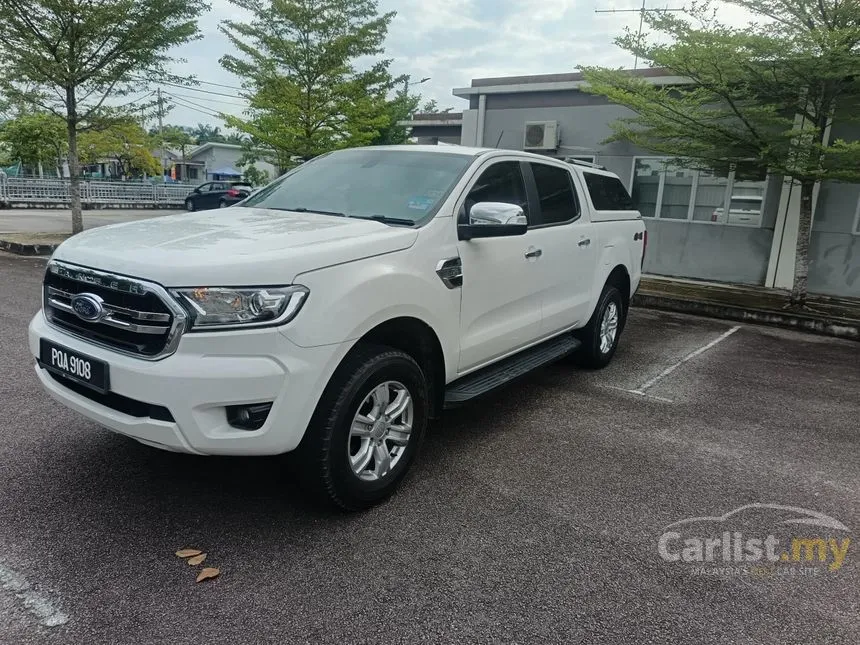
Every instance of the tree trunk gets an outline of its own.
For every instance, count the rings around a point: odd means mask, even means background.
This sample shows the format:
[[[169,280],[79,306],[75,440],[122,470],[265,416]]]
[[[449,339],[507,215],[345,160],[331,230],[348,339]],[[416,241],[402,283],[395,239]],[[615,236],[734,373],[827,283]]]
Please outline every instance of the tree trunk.
[[[812,207],[815,182],[806,180],[801,182],[801,191],[796,250],[794,280],[790,298],[791,304],[795,306],[802,306],[806,303],[808,288],[809,249],[812,221]]]
[[[77,144],[77,121],[75,87],[67,87],[66,92],[66,98],[67,116],[68,160],[70,180],[71,206],[72,216],[72,235],[79,233],[83,231],[81,192],[80,187],[80,167]]]

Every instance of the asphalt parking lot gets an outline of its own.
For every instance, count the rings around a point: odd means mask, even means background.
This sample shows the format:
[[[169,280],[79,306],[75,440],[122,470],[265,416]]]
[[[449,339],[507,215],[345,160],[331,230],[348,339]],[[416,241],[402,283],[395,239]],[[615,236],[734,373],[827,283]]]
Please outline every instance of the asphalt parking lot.
[[[19,209],[0,209],[0,233],[13,232],[30,233],[34,232],[51,233],[71,233],[71,211],[67,209]],[[86,229],[109,224],[126,222],[179,213],[183,210],[133,209],[102,209],[83,211],[83,222]]]
[[[837,519],[860,537],[860,343],[675,314],[633,310],[614,364],[599,373],[582,372],[563,362],[544,369],[478,404],[448,413],[433,426],[414,470],[394,499],[363,515],[325,513],[307,504],[285,474],[281,459],[204,458],[163,453],[102,430],[52,402],[38,387],[26,342],[26,323],[38,309],[43,260],[0,257],[0,596],[0,643],[497,643],[860,643],[860,554],[852,544],[841,569],[808,576],[693,575],[689,567],[660,559],[656,540],[666,526],[683,518],[720,515],[746,504],[769,503],[815,510]],[[204,549],[222,577],[196,586],[192,569],[173,555],[182,546]]]

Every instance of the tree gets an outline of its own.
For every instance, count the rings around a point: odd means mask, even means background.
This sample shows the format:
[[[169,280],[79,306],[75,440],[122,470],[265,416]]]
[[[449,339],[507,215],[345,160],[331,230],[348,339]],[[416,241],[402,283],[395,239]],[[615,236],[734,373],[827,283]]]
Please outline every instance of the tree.
[[[250,104],[246,118],[223,115],[229,126],[247,133],[277,152],[279,162],[296,157],[305,160],[334,149],[371,143],[391,121],[384,107],[393,80],[388,71],[390,60],[380,59],[364,70],[358,70],[358,60],[381,56],[386,33],[394,13],[379,14],[376,0],[230,0],[237,6],[253,14],[251,22],[227,21],[220,28],[239,51],[240,56],[226,55],[220,59],[224,67],[243,79],[244,93]]]
[[[800,211],[795,272],[791,304],[803,307],[807,293],[808,257],[815,183],[828,180],[860,181],[860,142],[828,141],[828,129],[835,116],[843,120],[857,117],[860,101],[860,0],[725,0],[767,20],[736,29],[719,22],[710,4],[695,5],[684,15],[645,13],[644,18],[650,28],[671,38],[671,44],[659,44],[629,31],[615,41],[618,45],[672,74],[687,78],[691,83],[665,87],[650,84],[644,79],[616,70],[583,68],[590,90],[634,111],[636,116],[614,123],[613,139],[626,139],[646,149],[678,158],[683,163],[698,167],[751,164],[793,180],[800,187]]]
[[[175,78],[168,74],[167,65],[175,60],[166,54],[168,49],[198,37],[197,18],[209,6],[193,0],[40,0],[0,0],[3,26],[0,30],[0,87],[8,98],[51,112],[63,118],[66,126],[72,209],[72,233],[82,231],[78,134],[117,115],[104,104],[108,98],[125,95],[140,89],[147,78]]]
[[[188,149],[195,145],[195,140],[189,131],[190,129],[183,126],[171,125],[165,125],[163,128],[163,138],[166,146],[169,146],[180,151],[181,158],[184,160]],[[149,133],[156,146],[160,148],[162,135],[157,128],[152,128]]]
[[[377,136],[370,142],[374,145],[393,145],[407,143],[409,136],[407,128],[398,124],[399,121],[409,120],[420,102],[420,95],[412,96],[407,96],[400,91],[394,99],[386,101],[383,109],[387,117],[387,124],[379,129]]]
[[[212,126],[208,124],[198,123],[197,127],[193,129],[190,133],[196,140],[197,144],[201,145],[208,142],[224,142],[225,138],[221,133],[221,128],[216,126]]]
[[[446,114],[453,111],[452,107],[445,108],[444,110],[440,110],[437,103],[435,99],[430,99],[421,106],[418,111],[419,113],[428,114]]]
[[[36,112],[28,114],[23,114],[0,125],[0,140],[4,145],[6,153],[11,160],[20,161],[23,165],[31,167],[48,164],[53,168],[57,176],[61,176],[62,164],[67,152],[65,125],[62,119],[50,113],[44,112]]]
[[[121,176],[125,178],[144,173],[155,176],[161,176],[161,164],[149,150],[150,140],[143,128],[135,122],[129,120],[116,123],[105,129],[88,131],[81,134],[79,141],[80,159],[83,163],[91,164],[106,160],[116,161]]]

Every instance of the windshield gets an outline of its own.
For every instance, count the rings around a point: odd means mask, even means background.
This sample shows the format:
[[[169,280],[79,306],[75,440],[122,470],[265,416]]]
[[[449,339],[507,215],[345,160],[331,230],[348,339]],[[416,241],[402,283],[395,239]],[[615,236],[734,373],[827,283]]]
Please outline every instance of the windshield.
[[[401,150],[352,149],[335,152],[308,162],[280,180],[270,185],[244,202],[242,206],[315,212],[361,218],[376,218],[409,225],[421,221],[434,214],[459,177],[472,160],[469,155],[412,151],[405,147]]]

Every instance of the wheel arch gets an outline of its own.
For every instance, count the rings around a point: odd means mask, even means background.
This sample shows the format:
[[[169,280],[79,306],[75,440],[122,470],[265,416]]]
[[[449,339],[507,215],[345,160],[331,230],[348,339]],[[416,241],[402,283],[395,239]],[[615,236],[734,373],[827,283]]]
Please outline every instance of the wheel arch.
[[[409,316],[399,316],[380,323],[362,335],[356,342],[353,348],[370,344],[389,346],[408,354],[418,363],[427,378],[430,391],[431,417],[437,417],[441,412],[445,386],[445,357],[439,337],[433,328],[421,319]]]

